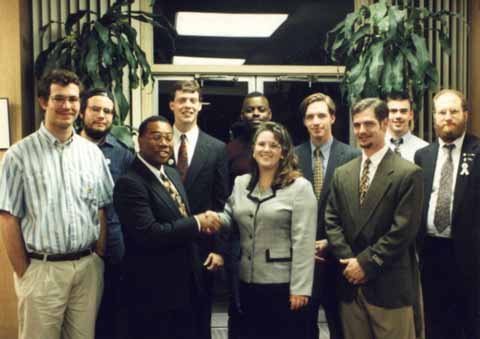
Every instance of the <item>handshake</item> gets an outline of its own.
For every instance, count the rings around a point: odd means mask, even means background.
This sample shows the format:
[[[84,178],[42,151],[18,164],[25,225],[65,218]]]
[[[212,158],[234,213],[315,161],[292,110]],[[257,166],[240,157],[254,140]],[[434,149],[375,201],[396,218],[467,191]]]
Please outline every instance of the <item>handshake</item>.
[[[220,228],[222,224],[220,219],[217,213],[213,211],[204,211],[206,212],[202,213],[195,215],[195,216],[197,220],[200,224],[200,231],[206,234],[213,234],[217,232]]]

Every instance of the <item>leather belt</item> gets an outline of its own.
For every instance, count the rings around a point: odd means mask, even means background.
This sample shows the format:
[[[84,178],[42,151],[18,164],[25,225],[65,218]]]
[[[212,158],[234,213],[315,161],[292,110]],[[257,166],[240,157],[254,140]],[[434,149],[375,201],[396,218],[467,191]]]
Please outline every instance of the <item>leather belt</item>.
[[[26,255],[30,258],[47,261],[67,261],[78,260],[82,258],[92,254],[94,250],[90,249],[88,249],[77,252],[62,254],[45,254],[33,252],[30,252]]]

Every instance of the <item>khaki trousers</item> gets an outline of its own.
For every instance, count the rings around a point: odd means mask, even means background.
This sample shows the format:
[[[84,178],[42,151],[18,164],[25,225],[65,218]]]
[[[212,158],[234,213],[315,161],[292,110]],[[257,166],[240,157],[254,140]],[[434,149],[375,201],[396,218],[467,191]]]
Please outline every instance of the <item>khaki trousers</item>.
[[[32,259],[24,275],[19,279],[14,272],[14,279],[15,289],[18,300],[19,339],[94,339],[95,322],[103,290],[103,276],[104,264],[102,259],[95,254],[91,254],[78,260],[54,262]]]
[[[350,303],[340,302],[340,311],[345,339],[415,339],[415,330],[413,312],[412,306],[393,309],[382,308],[368,303],[360,287],[356,298]]]

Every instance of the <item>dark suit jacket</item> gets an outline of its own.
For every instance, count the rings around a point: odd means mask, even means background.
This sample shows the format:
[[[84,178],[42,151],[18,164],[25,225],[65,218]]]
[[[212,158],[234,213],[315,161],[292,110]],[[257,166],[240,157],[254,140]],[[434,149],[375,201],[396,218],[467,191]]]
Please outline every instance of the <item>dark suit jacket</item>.
[[[453,200],[452,223],[451,235],[456,255],[456,260],[459,270],[463,275],[458,283],[465,283],[465,288],[473,289],[473,296],[477,301],[476,310],[480,313],[480,226],[479,222],[480,218],[480,139],[472,135],[466,134],[462,148]],[[439,145],[438,140],[430,145],[417,151],[415,155],[415,163],[422,167],[424,172],[425,201],[421,228],[419,234],[419,248],[420,260],[422,256],[422,241],[427,231],[427,219],[430,195],[431,195]],[[462,164],[467,164],[469,175],[462,174]]]
[[[361,154],[360,150],[338,141],[334,137],[331,147],[326,171],[324,175],[324,180],[322,189],[318,203],[318,212],[316,240],[326,239],[324,217],[326,204],[330,191],[330,186],[334,171],[338,167],[353,159]],[[315,264],[314,282],[312,292],[312,297],[321,299],[324,304],[329,299],[336,301],[335,294],[330,290],[334,285],[335,272],[337,271],[337,266],[334,261],[329,263]],[[295,147],[295,152],[298,157],[299,162],[299,166],[305,178],[309,180],[313,185],[312,156],[311,143],[308,141]]]
[[[191,213],[194,215],[208,210],[223,211],[224,206],[228,195],[228,163],[225,144],[219,140],[201,131],[200,130],[192,160],[187,172],[184,185],[190,205]],[[225,254],[226,246],[221,236],[216,235],[212,236],[201,234],[199,239],[200,253],[201,260],[205,260],[209,252]]]
[[[422,171],[419,167],[388,150],[378,167],[370,186],[363,207],[359,206],[359,189],[361,156],[338,168],[335,172],[325,213],[326,231],[333,252],[338,259],[356,257],[366,274],[367,282],[361,286],[368,303],[386,308],[397,308],[413,304],[416,296],[415,282],[416,262],[414,245],[421,218],[421,208],[423,201]],[[357,287],[349,283],[343,276],[339,277],[339,296],[341,300],[348,302],[352,301]]]
[[[182,217],[177,206],[169,194],[155,176],[139,159],[135,158],[128,172],[117,181],[114,190],[114,205],[124,229],[126,248],[125,264],[126,268],[127,289],[131,307],[151,307],[157,310],[167,310],[182,309],[191,305],[190,292],[193,285],[197,288],[197,292],[201,293],[202,279],[202,267],[198,257],[195,241],[199,234],[198,225],[193,217]],[[177,189],[183,200],[188,205],[185,192],[180,177],[175,169],[164,165],[165,172]]]
[[[330,186],[333,175],[336,168],[361,155],[361,151],[353,147],[338,141],[334,137],[331,147],[326,171],[324,177],[322,190],[318,204],[318,223],[316,240],[326,239],[324,224],[324,217],[325,209],[330,190]],[[313,183],[312,161],[311,157],[312,153],[310,140],[296,147],[295,152],[298,157],[299,162],[299,166],[305,178]]]

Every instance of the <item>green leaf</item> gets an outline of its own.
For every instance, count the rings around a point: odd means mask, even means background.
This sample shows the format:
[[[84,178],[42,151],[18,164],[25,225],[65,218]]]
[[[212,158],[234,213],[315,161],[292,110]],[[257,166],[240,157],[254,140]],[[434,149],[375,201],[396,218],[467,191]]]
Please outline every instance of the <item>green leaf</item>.
[[[403,54],[399,53],[400,54],[397,54],[392,65],[392,72],[390,80],[391,82],[392,92],[401,93],[405,91],[405,84],[404,80],[405,68],[405,58]]]
[[[98,21],[96,21],[94,25],[95,29],[96,30],[101,41],[105,44],[107,44],[109,40],[109,33],[108,29],[104,26]]]
[[[71,33],[72,31],[72,27],[77,23],[88,13],[93,13],[90,11],[84,10],[80,10],[76,12],[69,15],[67,18],[65,25],[65,32],[67,35]]]
[[[99,62],[98,57],[98,52],[97,43],[94,37],[93,36],[87,41],[88,51],[86,57],[85,63],[87,72],[90,76],[94,76],[97,72],[97,67]]]
[[[119,110],[119,116],[121,121],[123,122],[128,114],[129,108],[129,104],[126,98],[123,93],[123,88],[120,81],[120,83],[116,83],[114,89],[114,94]]]
[[[446,53],[449,55],[451,55],[452,51],[450,39],[449,35],[444,32],[443,30],[440,30],[438,31],[439,35],[439,39],[441,46],[445,53]]]
[[[367,56],[371,58],[368,71],[369,77],[369,83],[371,83],[372,89],[378,87],[381,80],[381,77],[384,65],[384,59],[383,54],[384,50],[384,46],[383,42],[376,42],[369,50]],[[378,96],[379,94],[378,90],[376,90],[375,96]]]
[[[133,143],[132,135],[135,133],[128,127],[130,126],[120,126],[116,125],[118,126],[113,126],[111,130],[111,134],[127,147],[132,150],[135,150],[134,141]]]

